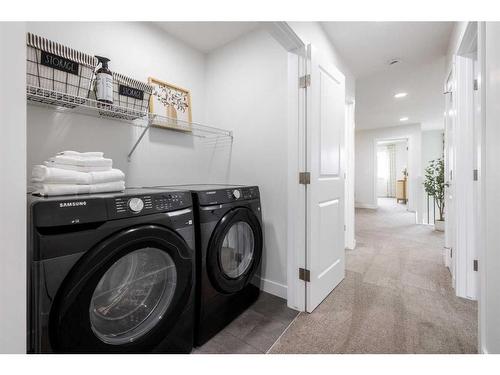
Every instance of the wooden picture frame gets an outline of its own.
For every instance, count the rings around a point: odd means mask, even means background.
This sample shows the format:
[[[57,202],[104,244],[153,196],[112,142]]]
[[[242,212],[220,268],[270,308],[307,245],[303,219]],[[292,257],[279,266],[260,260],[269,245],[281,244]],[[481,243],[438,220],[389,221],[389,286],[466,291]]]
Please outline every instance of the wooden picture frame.
[[[191,95],[190,91],[180,87],[157,79],[149,76],[148,82],[153,88],[149,104],[149,113],[159,116],[153,116],[152,126],[160,128],[164,128],[190,132],[192,119]]]

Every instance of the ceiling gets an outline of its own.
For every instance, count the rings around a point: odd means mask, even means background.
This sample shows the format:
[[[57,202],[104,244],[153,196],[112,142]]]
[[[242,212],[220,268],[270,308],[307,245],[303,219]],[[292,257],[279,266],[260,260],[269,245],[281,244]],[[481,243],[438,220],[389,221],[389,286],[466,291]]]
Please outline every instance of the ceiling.
[[[204,53],[207,53],[224,45],[248,32],[253,30],[259,26],[259,22],[155,22],[159,27],[192,47]]]
[[[444,108],[443,86],[445,75],[445,57],[443,56],[429,63],[413,66],[393,66],[390,70],[357,80],[356,85],[356,129],[369,129],[419,123],[423,130],[442,129]],[[403,92],[409,93],[406,97],[398,99],[394,98],[394,93]],[[400,122],[401,117],[408,117],[408,121]]]
[[[431,61],[441,56],[446,52],[454,22],[322,22],[323,28],[346,64],[356,78],[361,78],[375,73],[389,70],[388,61],[394,58],[401,59],[401,64],[417,65]]]
[[[445,58],[454,24],[453,22],[323,22],[322,26],[344,61],[356,78],[356,129],[368,129],[411,124],[421,124],[423,130],[439,129],[443,128],[444,99],[442,95],[445,71]],[[408,97],[396,99],[393,94],[406,91]],[[387,63],[393,59],[401,60],[393,65]],[[404,117],[408,117],[408,121],[399,121]]]
[[[442,95],[445,65],[444,59],[453,27],[454,22],[322,22],[321,25],[349,69],[356,78],[356,129],[368,129],[417,123],[421,124],[423,129],[437,129],[443,127],[444,101]],[[160,28],[194,48],[204,53],[208,53],[259,27],[259,22],[156,22]],[[396,100],[392,95],[402,91],[409,93],[406,98]],[[394,65],[389,65],[388,60],[397,58],[402,61]],[[400,117],[408,117],[408,122],[399,122]]]

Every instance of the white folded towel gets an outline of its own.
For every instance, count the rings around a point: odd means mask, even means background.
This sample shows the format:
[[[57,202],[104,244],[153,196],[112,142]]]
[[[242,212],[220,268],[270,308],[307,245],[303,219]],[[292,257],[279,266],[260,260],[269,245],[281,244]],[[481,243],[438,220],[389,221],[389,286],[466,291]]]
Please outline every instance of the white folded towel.
[[[125,177],[124,173],[120,170],[116,169],[112,169],[108,171],[86,172],[82,172],[58,168],[48,167],[44,165],[35,165],[32,170],[32,181],[38,183],[61,184],[78,184],[87,185],[110,182],[117,181],[123,181]]]
[[[108,167],[110,170],[112,167],[112,159],[96,157],[84,157],[69,155],[57,155],[50,158],[49,161],[60,164],[87,167]]]
[[[125,189],[125,185],[124,181],[117,181],[111,182],[89,185],[65,184],[35,184],[34,186],[35,190],[33,194],[37,195],[48,196],[70,195],[79,194],[89,194],[122,191]]]
[[[80,152],[68,150],[69,151],[64,151],[57,153],[57,155],[72,156],[84,157],[88,157],[103,158],[103,152]]]
[[[63,164],[51,161],[46,161],[44,162],[45,166],[52,168],[56,168],[74,171],[85,172],[94,172],[109,171],[113,168],[107,166],[103,167],[94,166],[80,166],[67,164]]]

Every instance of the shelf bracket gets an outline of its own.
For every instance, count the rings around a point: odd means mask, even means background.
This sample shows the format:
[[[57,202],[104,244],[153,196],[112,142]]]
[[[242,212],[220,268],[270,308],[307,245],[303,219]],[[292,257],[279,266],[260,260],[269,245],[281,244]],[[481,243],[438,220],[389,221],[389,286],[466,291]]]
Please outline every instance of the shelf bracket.
[[[130,151],[127,156],[128,161],[130,162],[131,160],[132,155],[148,130],[150,129],[150,122],[148,122],[148,124],[144,129],[135,143]]]

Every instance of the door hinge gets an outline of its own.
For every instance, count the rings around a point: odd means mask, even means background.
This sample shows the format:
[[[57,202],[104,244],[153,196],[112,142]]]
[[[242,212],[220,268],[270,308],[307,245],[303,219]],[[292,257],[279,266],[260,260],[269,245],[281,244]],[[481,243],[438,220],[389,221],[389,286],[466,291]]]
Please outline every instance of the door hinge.
[[[344,231],[346,231],[346,225],[344,223]]]
[[[473,87],[474,91],[477,91],[479,87],[478,86],[478,81],[479,80],[475,79],[473,81]]]
[[[473,179],[474,181],[478,181],[478,171],[479,170],[475,169],[473,171]]]
[[[473,269],[474,271],[478,271],[478,260],[474,260],[473,263]]]
[[[299,184],[307,185],[310,184],[310,172],[300,172],[299,175]]]
[[[306,74],[308,75],[301,76],[299,79],[299,88],[306,88],[310,86],[311,82],[311,78],[310,74]]]
[[[299,269],[299,279],[308,282],[310,282],[310,271],[308,269],[300,268]]]

